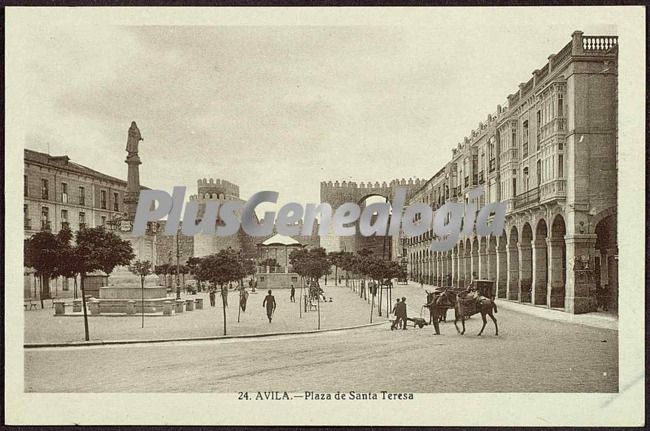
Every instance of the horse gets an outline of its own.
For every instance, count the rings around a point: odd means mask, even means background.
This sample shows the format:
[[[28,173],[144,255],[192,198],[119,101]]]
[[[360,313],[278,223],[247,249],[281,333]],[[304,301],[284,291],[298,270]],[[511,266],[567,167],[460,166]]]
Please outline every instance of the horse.
[[[451,292],[445,290],[440,297],[445,297],[447,301],[454,302],[455,317],[454,324],[459,334],[464,336],[465,330],[465,316],[480,313],[483,321],[483,325],[477,336],[481,336],[484,329],[487,323],[486,315],[489,315],[495,325],[495,335],[498,336],[498,326],[497,321],[493,314],[498,312],[496,304],[492,299],[483,296],[471,297],[469,289],[455,295]],[[462,325],[462,333],[459,329],[457,323],[460,318]],[[474,308],[468,308],[473,304]]]
[[[442,295],[442,293],[430,292],[425,290],[427,297],[425,307],[429,309],[430,315],[430,319],[429,324],[433,323],[435,317],[439,322],[446,321],[447,310],[454,307],[453,303],[446,300]]]

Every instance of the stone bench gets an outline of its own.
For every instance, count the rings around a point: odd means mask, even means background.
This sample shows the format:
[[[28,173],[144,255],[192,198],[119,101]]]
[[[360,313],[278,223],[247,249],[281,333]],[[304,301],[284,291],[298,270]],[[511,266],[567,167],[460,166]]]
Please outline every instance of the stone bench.
[[[167,316],[171,316],[174,307],[172,301],[164,301],[163,304],[163,315]]]
[[[184,311],[184,307],[185,301],[183,300],[178,299],[176,300],[175,301],[175,312],[177,313],[181,313]]]
[[[194,309],[194,305],[195,303],[193,299],[188,299],[185,301],[186,305],[186,311],[193,311]]]
[[[198,297],[194,299],[196,304],[195,306],[197,310],[203,309],[203,298],[198,298]]]
[[[55,315],[64,315],[65,313],[65,302],[63,301],[53,301],[53,303],[55,310]]]

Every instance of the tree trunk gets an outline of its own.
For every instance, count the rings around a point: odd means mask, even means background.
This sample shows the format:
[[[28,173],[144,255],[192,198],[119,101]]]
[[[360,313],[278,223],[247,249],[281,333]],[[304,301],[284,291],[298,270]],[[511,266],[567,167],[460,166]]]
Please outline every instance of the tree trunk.
[[[318,330],[320,330],[320,293],[318,290],[317,295],[317,304],[318,322]],[[316,286],[319,287],[319,286],[316,280]]]
[[[382,307],[382,296],[383,288],[382,283],[378,283],[379,292],[378,311],[378,316],[381,317],[382,315],[381,309]]]
[[[221,294],[222,298],[223,316],[223,336],[227,335],[226,320],[226,297],[224,294],[224,286],[225,285],[221,284]]]
[[[338,266],[335,266],[335,286],[338,286]]]
[[[372,323],[374,303],[374,295],[373,295],[371,304],[370,317],[370,323]]]
[[[73,278],[74,282],[74,299],[77,299],[78,295],[77,294],[77,278],[76,274]]]
[[[85,272],[80,275],[81,288],[82,300],[82,307],[84,318],[85,341],[89,341],[89,333],[88,320],[86,304],[85,291],[85,284],[84,280],[85,278]]]
[[[39,282],[40,288],[39,297],[42,310],[44,308],[43,295],[43,291],[44,279],[46,279],[46,277],[42,275],[40,277],[40,284]]]
[[[141,323],[141,327],[144,328],[144,279],[145,279],[144,275],[141,275],[141,318],[142,322]]]

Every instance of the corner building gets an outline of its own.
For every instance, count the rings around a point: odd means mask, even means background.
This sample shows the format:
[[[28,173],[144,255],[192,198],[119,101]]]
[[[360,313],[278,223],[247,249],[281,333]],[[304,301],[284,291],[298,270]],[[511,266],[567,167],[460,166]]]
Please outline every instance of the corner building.
[[[505,229],[501,236],[480,237],[474,234],[460,238],[456,246],[448,252],[431,252],[429,248],[435,238],[432,230],[420,236],[402,239],[411,279],[434,285],[465,287],[475,272],[478,278],[496,281],[496,297],[578,313],[596,310],[596,288],[607,288],[610,310],[617,310],[618,284],[617,213],[617,71],[618,45],[616,36],[587,36],[576,30],[569,43],[556,54],[551,54],[546,64],[533,72],[529,81],[519,84],[518,91],[507,96],[505,107],[499,106],[452,150],[452,159],[415,192],[409,202],[424,202],[436,210],[447,202],[469,202],[468,191],[482,185],[484,194],[475,201],[479,209],[487,203],[500,201],[507,204]]]

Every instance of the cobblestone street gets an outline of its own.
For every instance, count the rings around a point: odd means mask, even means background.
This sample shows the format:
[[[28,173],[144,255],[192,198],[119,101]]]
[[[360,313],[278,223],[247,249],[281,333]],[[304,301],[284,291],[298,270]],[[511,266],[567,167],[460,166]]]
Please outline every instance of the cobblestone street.
[[[618,388],[618,331],[570,323],[559,322],[501,308],[496,316],[500,327],[500,337],[494,337],[494,327],[489,323],[482,337],[476,337],[482,320],[476,316],[467,321],[467,335],[458,336],[451,321],[441,325],[442,336],[434,336],[432,327],[391,332],[387,325],[342,332],[286,336],[276,338],[186,342],[145,345],[30,349],[25,350],[25,391],[42,392],[231,392],[248,390],[327,391],[346,390],[369,391],[387,390],[421,392],[616,392]],[[399,295],[414,292],[407,300],[411,305],[410,314],[419,314],[418,286],[403,286]],[[353,297],[348,289],[327,288],[350,296],[349,301],[367,309],[365,301]],[[216,316],[210,318],[212,333],[219,333],[220,321]],[[146,324],[168,319],[151,317]],[[70,318],[61,318],[66,322],[82,323]],[[98,373],[97,363],[107,372]],[[365,312],[359,323],[367,323]],[[138,326],[138,319],[133,319],[132,326]]]

